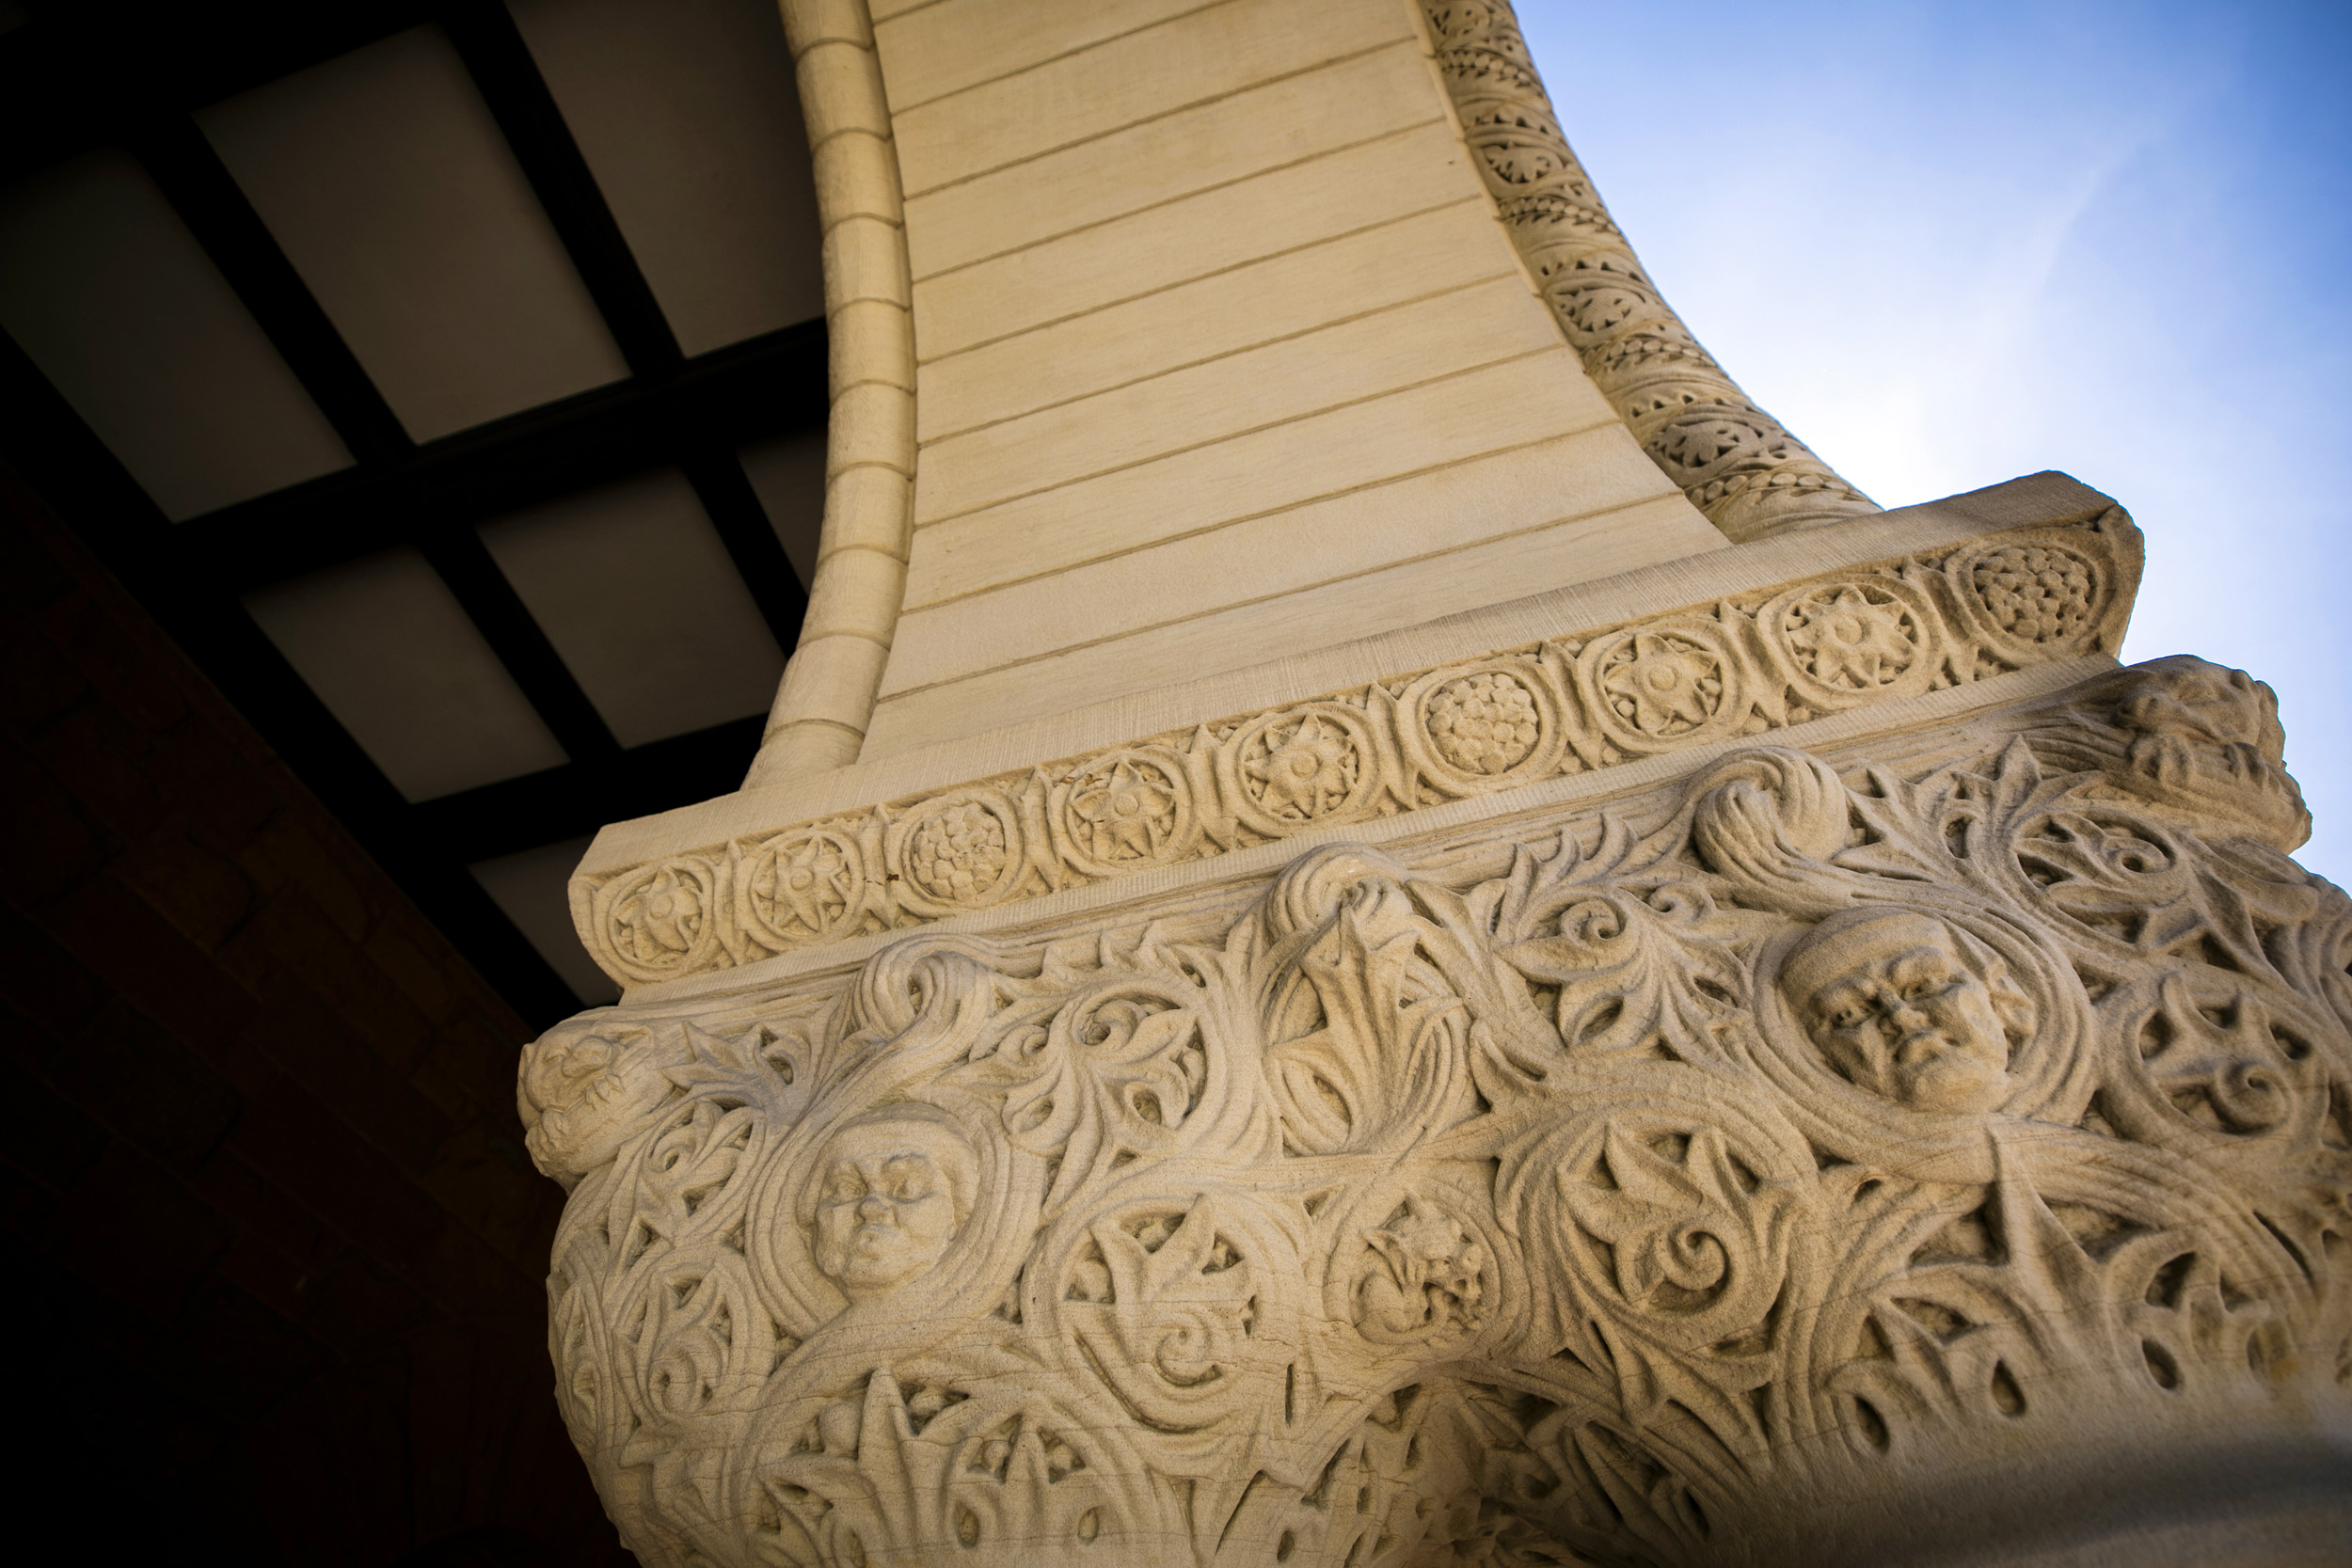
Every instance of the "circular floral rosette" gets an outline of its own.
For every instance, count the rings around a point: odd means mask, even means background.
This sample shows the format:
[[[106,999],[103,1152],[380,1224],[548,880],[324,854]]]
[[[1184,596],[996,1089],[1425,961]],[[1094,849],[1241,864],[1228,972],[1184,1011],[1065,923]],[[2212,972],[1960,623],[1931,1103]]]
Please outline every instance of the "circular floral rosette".
[[[743,855],[735,871],[733,890],[738,927],[770,947],[782,950],[831,940],[852,928],[865,911],[868,884],[861,848],[853,834],[831,829],[797,829],[771,837]]]
[[[712,967],[721,952],[720,908],[723,895],[720,866],[703,856],[680,856],[644,864],[612,878],[589,895],[582,936],[603,965],[628,983],[652,983]]]
[[[1198,815],[1182,758],[1162,747],[1136,747],[1101,754],[1078,764],[1052,790],[1048,810],[1057,847],[1066,862],[1091,877],[1111,877],[1184,858],[1195,847]]]
[[[1380,787],[1377,742],[1366,714],[1340,703],[1316,703],[1258,718],[1243,726],[1218,752],[1217,765],[1222,792],[1237,816],[1255,832],[1276,839],[1316,827],[1352,821],[1368,812]]]
[[[884,838],[883,858],[903,906],[914,913],[936,917],[992,906],[1009,898],[1021,882],[1026,847],[1017,806],[999,790],[977,788],[953,791],[926,800],[890,827]]]
[[[2072,1126],[2081,1120],[2096,1086],[2096,1037],[2090,1005],[2074,972],[2040,936],[2005,915],[1953,899],[1886,907],[1886,911],[1930,917],[1960,934],[1974,964],[1988,967],[1987,957],[1999,964],[1998,983],[2024,997],[2025,1014],[2009,1026],[2007,1085],[1990,1112],[1946,1110],[1901,1102],[1851,1081],[1829,1061],[1780,984],[1782,970],[1812,927],[1796,926],[1767,942],[1757,957],[1755,1027],[1735,1032],[1734,1046],[1780,1094],[1784,1111],[1815,1148],[1838,1159],[1878,1170],[1899,1170],[1919,1180],[1973,1182],[1991,1180],[1987,1116],[2026,1118]]]
[[[1475,1354],[1475,1347],[1508,1337],[1525,1309],[1525,1283],[1516,1249],[1496,1227],[1490,1195],[1477,1190],[1481,1182],[1426,1169],[1395,1172],[1371,1184],[1337,1217],[1324,1283],[1324,1314],[1329,1323],[1348,1325],[1379,1352]]]
[[[1726,629],[1712,620],[1688,618],[1622,629],[1595,638],[1578,657],[1574,671],[1581,694],[1600,734],[1620,752],[1640,755],[1733,737],[1740,734],[1749,712],[1740,669],[1740,654]]]
[[[1757,611],[1757,625],[1800,698],[1815,710],[1836,711],[1876,699],[1915,696],[1927,690],[1934,675],[1939,651],[1938,619],[1925,594],[1911,584],[1891,577],[1867,577],[1796,589],[1772,600]]]
[[[1423,675],[1406,689],[1397,703],[1399,736],[1406,760],[1421,778],[1450,796],[1466,796],[1507,789],[1551,776],[1559,769],[1566,743],[1561,704],[1538,660],[1532,657],[1507,657],[1445,669]]]
[[[1986,540],[1955,555],[1946,564],[1945,575],[1964,626],[1998,657],[2014,663],[2032,664],[2084,653],[2093,646],[2113,593],[2112,575],[2088,551],[2045,537]]]

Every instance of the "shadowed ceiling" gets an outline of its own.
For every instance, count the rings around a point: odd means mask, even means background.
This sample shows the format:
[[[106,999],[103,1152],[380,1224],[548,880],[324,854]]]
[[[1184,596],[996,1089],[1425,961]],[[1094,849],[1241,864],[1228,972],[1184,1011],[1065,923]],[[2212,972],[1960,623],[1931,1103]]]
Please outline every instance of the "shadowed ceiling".
[[[0,448],[522,1016],[537,1027],[614,992],[571,938],[562,884],[596,827],[736,788],[803,612],[822,501],[825,350],[815,194],[789,62],[772,0],[528,0],[266,7],[0,3]]]

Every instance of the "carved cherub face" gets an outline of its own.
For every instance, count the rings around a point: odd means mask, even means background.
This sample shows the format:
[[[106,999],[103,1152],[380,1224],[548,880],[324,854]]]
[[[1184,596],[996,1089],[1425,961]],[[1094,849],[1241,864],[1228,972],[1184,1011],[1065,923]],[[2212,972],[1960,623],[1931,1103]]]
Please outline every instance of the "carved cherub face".
[[[968,1215],[977,1174],[975,1158],[961,1137],[946,1125],[910,1116],[854,1122],[830,1140],[819,1162],[815,1209],[817,1266],[853,1302],[871,1301],[920,1275],[936,1263]]]
[[[2026,998],[2008,984],[2000,960],[1963,939],[1943,920],[1894,910],[1826,921],[1798,945],[1782,971],[1781,987],[1831,1067],[1858,1085],[1899,1102],[1939,1111],[1979,1111],[1996,1107],[2008,1090],[2009,1023],[2022,1027],[2030,1010]]]

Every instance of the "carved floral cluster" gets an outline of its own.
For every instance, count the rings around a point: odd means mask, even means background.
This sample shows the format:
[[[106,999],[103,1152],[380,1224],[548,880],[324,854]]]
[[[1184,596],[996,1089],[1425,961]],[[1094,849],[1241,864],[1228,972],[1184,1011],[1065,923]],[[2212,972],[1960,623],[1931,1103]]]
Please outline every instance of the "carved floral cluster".
[[[1762,733],[1822,714],[2090,651],[2108,636],[2128,520],[2113,512],[2089,527],[2041,531],[1819,579],[1755,603],[1669,615],[1579,640],[1559,640],[1099,753],[574,883],[574,917],[592,954],[625,984],[681,977],[864,932],[880,932],[1099,879],[1707,742]]]
[[[946,806],[925,819],[916,832],[906,863],[910,872],[934,898],[952,903],[972,901],[986,895],[1002,876],[1008,864],[1008,847],[1003,823],[980,803],[966,801]]]
[[[1535,747],[1542,728],[1534,695],[1509,673],[1490,671],[1455,679],[1439,688],[1427,706],[1424,722],[1435,747],[1450,765],[1468,773],[1502,774],[1524,761]]]
[[[1973,563],[1971,585],[2001,628],[2014,637],[2035,642],[2058,641],[2073,637],[2093,613],[2094,587],[2084,562],[2065,552],[2029,546],[2012,546],[1989,553]]]
[[[2285,859],[2275,708],[2255,682],[2172,659],[2098,683],[2006,742],[1907,773],[1756,748],[1717,758],[1642,827],[1605,816],[1518,848],[1502,874],[1454,880],[1343,846],[1300,858],[1254,904],[1031,949],[923,934],[883,951],[843,989],[586,1016],[533,1047],[521,1084],[534,1158],[574,1186],[553,1258],[553,1340],[564,1415],[628,1542],[646,1562],[839,1565],[910,1560],[1359,1564],[1796,1561],[1895,1488],[1939,1488],[1973,1455],[2157,1440],[2271,1439],[2352,1419],[2352,901]],[[2237,773],[2249,809],[2190,786]]]

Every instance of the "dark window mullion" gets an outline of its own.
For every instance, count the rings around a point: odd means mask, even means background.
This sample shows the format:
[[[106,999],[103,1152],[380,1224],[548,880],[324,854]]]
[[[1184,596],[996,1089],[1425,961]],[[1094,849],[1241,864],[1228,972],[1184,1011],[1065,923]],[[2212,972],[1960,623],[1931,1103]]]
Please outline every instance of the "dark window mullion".
[[[0,332],[0,402],[13,416],[0,425],[0,450],[52,511],[68,515],[69,523],[195,664],[469,958],[534,1026],[544,1026],[576,1009],[571,991],[476,881],[431,835],[440,818],[407,802],[208,567],[207,555],[164,517],[125,469],[6,334]],[[737,780],[749,762],[747,750],[733,770]],[[646,814],[642,805],[611,817]]]
[[[597,831],[605,825],[674,808],[682,800],[705,800],[737,790],[758,748],[766,716],[755,715],[595,759],[588,759],[420,803],[412,809],[421,830],[441,851],[466,863]]]
[[[415,450],[403,427],[193,119],[175,114],[148,122],[133,137],[133,150],[359,463],[371,466],[394,464]]]
[[[577,761],[610,755],[620,750],[614,736],[474,531],[469,527],[443,527],[421,532],[416,542],[567,754]]]
[[[683,363],[679,346],[514,20],[498,0],[452,0],[440,9],[444,24],[625,357],[638,376],[667,375]]]
[[[806,593],[738,458],[731,451],[690,451],[681,456],[680,465],[778,643],[787,655],[796,647],[807,605]]]
[[[377,471],[347,471],[221,509],[178,525],[183,535],[198,539],[227,579],[247,588],[386,547],[411,532],[409,520],[421,515],[439,524],[476,520],[556,499],[578,489],[672,462],[681,440],[723,452],[739,443],[823,422],[825,340],[820,324],[811,322],[689,363],[682,376],[663,384],[626,382],[424,445],[390,479]],[[784,613],[796,635],[798,611]]]

